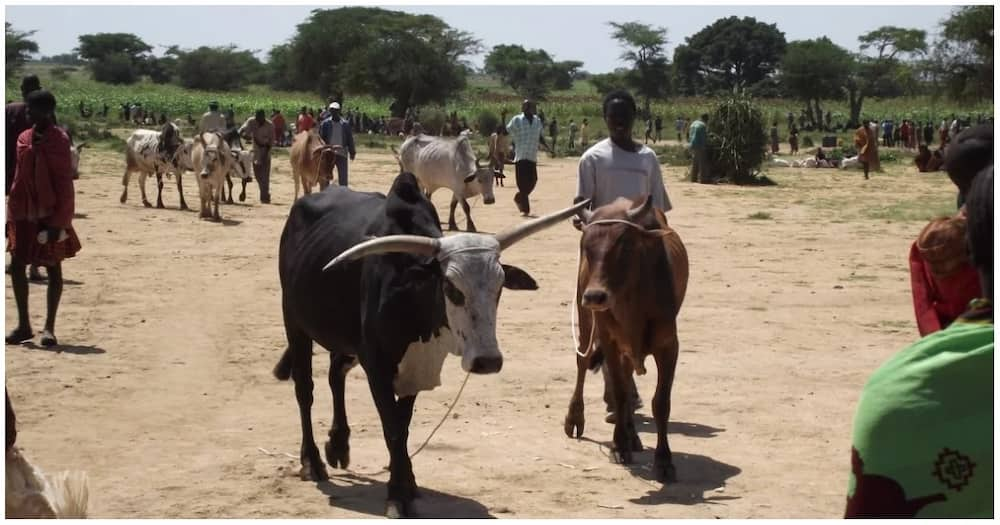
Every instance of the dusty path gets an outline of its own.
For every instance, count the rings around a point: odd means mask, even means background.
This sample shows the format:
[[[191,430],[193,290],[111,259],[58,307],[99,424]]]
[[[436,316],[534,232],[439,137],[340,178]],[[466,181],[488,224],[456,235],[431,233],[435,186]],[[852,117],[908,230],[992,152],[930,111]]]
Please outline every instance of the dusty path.
[[[665,178],[675,209],[668,217],[687,244],[693,271],[679,323],[681,347],[670,432],[680,483],[663,488],[649,479],[656,429],[649,418],[655,373],[638,380],[647,407],[640,411],[640,433],[647,448],[631,468],[608,463],[611,426],[604,423],[599,376],[588,376],[585,439],[566,439],[561,428],[576,371],[568,325],[578,234],[567,222],[510,249],[503,257],[534,274],[541,291],[505,293],[500,306],[498,336],[506,358],[502,374],[471,379],[454,413],[413,465],[425,497],[416,503],[423,516],[500,517],[836,517],[842,512],[848,473],[849,429],[860,387],[876,365],[916,337],[905,256],[927,206],[946,210],[954,198],[944,175],[923,175],[901,166],[866,183],[859,174],[832,170],[779,170],[770,175],[782,185],[775,188],[708,187],[681,182],[683,169],[667,168]],[[291,383],[275,381],[270,372],[284,346],[276,265],[277,243],[293,192],[287,156],[274,160],[273,205],[258,205],[256,186],[248,190],[250,205],[223,206],[224,224],[199,221],[194,213],[176,211],[176,188],[167,183],[166,210],[143,209],[133,181],[128,204],[118,204],[123,156],[98,149],[84,158],[77,203],[83,252],[65,265],[68,280],[57,327],[64,351],[7,346],[5,379],[20,420],[19,442],[43,469],[85,469],[92,481],[93,517],[360,517],[381,515],[387,474],[363,475],[380,470],[388,459],[376,414],[360,368],[350,374],[347,392],[354,475],[331,469],[332,482],[318,485],[296,478],[300,427]],[[441,388],[419,397],[409,442],[414,450],[440,418],[464,377],[456,358],[447,359]],[[575,189],[575,159],[543,160],[532,208],[541,214],[567,205]],[[359,189],[385,191],[396,165],[390,155],[362,149],[350,172]],[[474,203],[475,221],[482,231],[496,232],[516,222],[511,176],[492,207]],[[315,431],[322,447],[332,408],[326,381],[327,353],[316,353]],[[44,314],[44,286],[30,286],[34,328],[40,329]],[[17,315],[8,283],[5,321],[11,327]],[[434,197],[443,218],[449,197],[444,190]],[[187,178],[186,199],[196,204],[196,186]]]

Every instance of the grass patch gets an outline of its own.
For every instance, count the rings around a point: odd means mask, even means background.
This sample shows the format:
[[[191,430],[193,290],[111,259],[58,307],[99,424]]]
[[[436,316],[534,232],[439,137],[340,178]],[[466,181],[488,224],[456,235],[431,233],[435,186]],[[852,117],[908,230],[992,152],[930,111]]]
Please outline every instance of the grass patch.
[[[924,222],[940,216],[951,216],[957,211],[955,195],[939,194],[920,197],[915,199],[899,202],[886,206],[870,206],[864,209],[862,213],[866,218],[871,219],[901,222],[915,221]]]
[[[771,220],[773,219],[772,215],[768,212],[757,212],[747,216],[747,219],[754,220]]]

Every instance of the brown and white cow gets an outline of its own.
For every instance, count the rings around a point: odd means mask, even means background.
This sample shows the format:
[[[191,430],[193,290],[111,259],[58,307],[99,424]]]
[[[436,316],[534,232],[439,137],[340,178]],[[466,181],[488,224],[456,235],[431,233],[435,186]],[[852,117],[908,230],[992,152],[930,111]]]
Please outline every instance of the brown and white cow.
[[[247,183],[253,179],[253,154],[251,151],[234,149],[230,151],[233,159],[230,171],[226,173],[225,179],[226,185],[223,189],[223,194],[222,201],[228,204],[234,204],[233,195],[233,186],[232,177],[236,177],[241,182],[241,192],[238,198],[240,202],[244,202],[246,198],[245,190]],[[228,194],[224,191],[228,188]]]
[[[633,370],[645,375],[644,359],[652,354],[657,368],[657,382],[652,404],[657,433],[657,444],[654,457],[654,474],[660,482],[676,481],[676,475],[667,438],[667,424],[670,412],[670,395],[679,349],[676,318],[685,294],[688,278],[688,260],[685,248],[676,232],[669,227],[662,212],[652,207],[652,198],[633,201],[621,198],[594,211],[584,210],[578,213],[581,220],[576,226],[582,231],[577,292],[579,335],[576,384],[564,425],[566,436],[581,438],[584,429],[583,386],[587,369],[607,365],[616,419],[613,450],[615,459],[624,464],[632,462],[632,452],[643,450],[633,420],[634,409],[626,389]]]
[[[295,189],[295,198],[298,199],[300,182],[305,195],[311,194],[313,186],[318,183],[320,190],[325,189],[330,183],[335,162],[335,153],[340,146],[328,146],[319,135],[317,130],[314,128],[306,132],[301,132],[296,135],[289,153]]]
[[[126,167],[122,178],[123,190],[120,201],[123,205],[127,200],[129,180],[132,172],[139,172],[139,185],[144,206],[153,207],[146,197],[145,180],[150,175],[156,175],[158,187],[157,208],[164,208],[162,200],[162,177],[165,172],[176,175],[180,209],[188,209],[182,191],[182,175],[189,164],[185,158],[190,152],[190,148],[184,141],[180,134],[179,127],[174,123],[166,123],[160,131],[140,129],[133,132],[126,142]]]
[[[220,134],[212,132],[204,132],[196,136],[192,150],[192,163],[195,169],[199,186],[199,193],[201,202],[200,217],[220,220],[219,207],[225,176],[232,168],[233,159],[228,145]]]

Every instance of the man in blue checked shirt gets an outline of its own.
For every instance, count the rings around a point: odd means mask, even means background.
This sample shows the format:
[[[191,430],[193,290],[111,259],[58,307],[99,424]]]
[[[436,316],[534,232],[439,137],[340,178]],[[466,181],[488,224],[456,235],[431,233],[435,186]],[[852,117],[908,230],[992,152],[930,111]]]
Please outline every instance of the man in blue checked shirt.
[[[551,149],[546,143],[542,134],[544,128],[541,119],[535,115],[536,109],[536,103],[529,99],[525,99],[522,104],[522,113],[512,117],[507,126],[510,137],[515,149],[515,174],[518,191],[515,195],[514,200],[520,212],[524,215],[530,214],[530,205],[529,196],[536,186],[537,180],[537,153],[539,144],[551,153]]]

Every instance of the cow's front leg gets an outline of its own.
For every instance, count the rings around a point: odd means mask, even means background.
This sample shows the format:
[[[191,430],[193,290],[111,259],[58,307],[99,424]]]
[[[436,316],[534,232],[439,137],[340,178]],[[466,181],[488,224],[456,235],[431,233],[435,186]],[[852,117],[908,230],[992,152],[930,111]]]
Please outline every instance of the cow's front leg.
[[[466,199],[462,198],[460,202],[467,219],[467,232],[477,232],[476,228],[472,220],[470,211],[470,207]]]
[[[187,210],[188,207],[184,198],[183,190],[182,185],[182,176],[179,172],[176,176],[177,182],[177,187],[179,198],[180,203],[179,208],[181,210]]]
[[[163,175],[159,173],[156,173],[157,189],[157,198],[156,209],[165,209],[162,199],[162,192],[164,184],[162,178],[163,180]]]
[[[212,218],[217,221],[221,221],[221,217],[219,209],[221,201],[222,184],[218,183],[214,189],[213,194],[213,198],[212,200],[214,205]]]
[[[220,190],[225,198],[225,202],[228,204],[234,204],[232,197],[232,190],[233,184],[231,180],[231,176],[227,173],[225,180],[226,184],[228,187],[228,196],[226,196],[226,187],[221,187]]]
[[[457,223],[455,218],[455,214],[458,203],[457,198],[453,197],[450,206],[449,220],[448,227],[449,231],[457,231],[458,229]]]
[[[366,370],[370,386],[383,429],[384,438],[390,454],[390,477],[387,487],[386,516],[392,518],[414,516],[413,501],[417,495],[415,479],[412,469],[412,464],[407,451],[408,429],[416,396],[404,397],[396,401],[392,385],[393,374],[385,370]]]
[[[141,197],[142,202],[144,206],[148,208],[152,207],[152,205],[149,201],[145,189],[145,184],[148,174],[142,171],[139,176],[139,182]]]
[[[616,419],[613,435],[612,458],[617,462],[623,464],[630,464],[632,460],[633,443],[631,434],[629,430],[629,423],[631,419],[631,412],[630,408],[632,404],[626,389],[626,378],[623,372],[621,356],[617,348],[609,348],[605,347],[604,366],[608,367],[608,377],[611,381],[611,389],[614,400],[614,412]]]
[[[242,182],[241,193],[239,196],[239,200],[240,202],[244,202],[246,198],[246,193],[247,179],[243,179]]]
[[[576,358],[577,368],[576,382],[564,423],[564,430],[567,436],[579,438],[583,435],[585,425],[583,392],[587,370],[590,365],[590,356],[587,349],[592,343],[590,339],[593,320],[590,315],[581,315],[578,312],[579,341]]]
[[[677,339],[675,335],[670,342],[668,341],[666,349],[654,353],[657,370],[657,385],[653,400],[653,415],[656,423],[657,433],[657,444],[655,452],[653,469],[657,480],[662,483],[671,483],[677,481],[676,470],[672,462],[672,454],[669,446],[667,431],[671,405],[670,397],[679,348]]]

